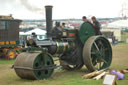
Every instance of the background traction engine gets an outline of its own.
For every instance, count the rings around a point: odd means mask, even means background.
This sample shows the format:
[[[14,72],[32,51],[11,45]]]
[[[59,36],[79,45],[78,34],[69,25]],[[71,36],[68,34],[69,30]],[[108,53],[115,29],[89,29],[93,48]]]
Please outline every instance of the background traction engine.
[[[41,41],[36,38],[36,34],[33,33],[32,35],[32,39],[31,39],[27,42],[28,48],[22,50],[27,51],[18,55],[15,62],[13,67],[16,73],[20,78],[27,79],[42,79],[47,78],[51,76],[54,70],[57,66],[54,63],[53,56],[57,56],[59,58],[60,64],[64,69],[69,70],[74,70],[82,68],[83,64],[84,66],[85,64],[89,71],[93,71],[103,69],[105,69],[109,67],[111,63],[112,59],[112,50],[110,45],[107,39],[102,36],[95,36],[94,28],[93,27],[91,23],[86,22],[82,24],[79,30],[77,29],[69,29],[61,30],[59,23],[56,23],[56,25],[53,29],[52,26],[52,6],[46,6],[46,14],[47,34],[47,39]]]

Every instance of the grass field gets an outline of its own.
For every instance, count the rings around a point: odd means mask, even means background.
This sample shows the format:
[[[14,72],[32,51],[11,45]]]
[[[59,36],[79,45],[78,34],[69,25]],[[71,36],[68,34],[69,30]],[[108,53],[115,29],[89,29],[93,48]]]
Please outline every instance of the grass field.
[[[11,69],[11,67],[14,62],[14,60],[6,61],[4,60],[0,60],[0,85],[101,85],[102,81],[103,80],[94,80],[82,79],[82,75],[86,74],[87,72],[87,68],[86,70],[84,66],[81,70],[77,71],[71,71],[59,70],[55,70],[54,74],[48,79],[46,80],[28,80],[20,79],[15,73],[13,69]],[[111,66],[110,69],[124,69],[128,68],[128,44],[119,44],[115,46],[111,46],[113,47],[113,61]],[[119,80],[117,81],[117,85],[127,85],[128,83],[128,74],[126,74],[124,80]]]
[[[128,38],[128,32],[124,32],[121,36],[121,40],[125,42],[126,42],[126,41]]]
[[[122,35],[121,38],[121,40],[126,42],[127,38],[128,40],[128,35]]]

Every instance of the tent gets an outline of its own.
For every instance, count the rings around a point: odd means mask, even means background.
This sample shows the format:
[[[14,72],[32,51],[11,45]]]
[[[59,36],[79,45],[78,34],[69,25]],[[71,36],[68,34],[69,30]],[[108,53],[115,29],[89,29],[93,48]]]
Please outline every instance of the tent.
[[[24,33],[25,34],[27,35],[31,35],[33,32],[37,34],[38,35],[45,35],[46,33],[46,31],[44,30],[38,29],[40,28],[36,28],[32,30]]]
[[[32,30],[27,32],[19,32],[20,37],[25,36],[26,36],[27,39],[29,36],[31,36],[32,33],[36,33],[38,39],[41,40],[46,38],[46,31],[44,30],[38,29],[40,28],[36,28]]]
[[[26,35],[26,33],[24,32],[19,32],[19,35]]]
[[[107,25],[108,28],[118,28],[123,29],[124,28],[128,28],[128,19],[126,20],[119,20],[112,22]]]

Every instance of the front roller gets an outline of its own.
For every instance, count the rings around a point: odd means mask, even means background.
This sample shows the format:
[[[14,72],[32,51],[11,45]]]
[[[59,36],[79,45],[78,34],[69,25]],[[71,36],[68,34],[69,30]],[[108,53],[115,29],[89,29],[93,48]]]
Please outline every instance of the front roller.
[[[90,72],[91,71],[92,71],[104,69],[108,68],[111,64],[112,60],[112,50],[111,46],[109,42],[105,37],[101,36],[93,36],[89,38],[85,43],[83,50],[83,59],[84,63]]]
[[[25,79],[39,79],[37,80],[48,78],[51,76],[54,70],[55,65],[54,64],[53,60],[50,54],[46,54],[48,53],[44,54],[39,52],[29,53],[26,52],[22,53],[18,55],[14,64],[14,68],[16,73],[20,78]]]

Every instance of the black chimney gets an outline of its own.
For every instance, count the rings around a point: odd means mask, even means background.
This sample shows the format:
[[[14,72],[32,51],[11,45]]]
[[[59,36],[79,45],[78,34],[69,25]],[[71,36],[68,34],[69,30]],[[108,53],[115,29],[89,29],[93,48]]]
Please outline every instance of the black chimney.
[[[52,8],[53,6],[48,5],[50,6],[45,6],[46,14],[46,26],[47,34],[47,38],[50,39],[52,38],[51,32],[52,26]]]

